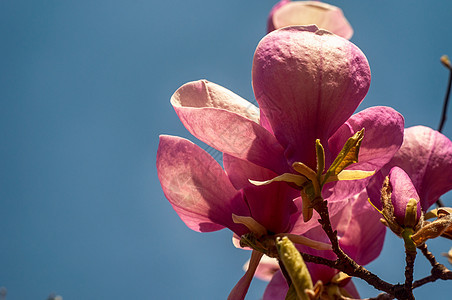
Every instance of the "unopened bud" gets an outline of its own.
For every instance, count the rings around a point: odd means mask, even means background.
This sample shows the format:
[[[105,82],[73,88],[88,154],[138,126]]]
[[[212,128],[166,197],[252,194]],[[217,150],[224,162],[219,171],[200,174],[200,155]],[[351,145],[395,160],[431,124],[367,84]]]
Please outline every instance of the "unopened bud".
[[[279,255],[279,257],[287,271],[292,281],[292,285],[293,285],[296,291],[299,298],[303,300],[309,300],[309,296],[306,294],[305,290],[307,289],[311,290],[313,287],[312,280],[306,265],[301,255],[294,245],[286,236],[282,238],[277,238],[276,244]]]
[[[443,256],[447,257],[450,264],[452,264],[452,248],[451,248],[448,253],[442,253]]]
[[[452,70],[452,68],[450,60],[448,56],[446,55],[442,55],[444,56],[441,56],[440,60],[443,65],[450,70]]]
[[[409,176],[400,167],[393,167],[385,181],[382,190],[382,204],[383,208],[382,213],[389,225],[389,226],[395,233],[400,235],[400,228],[410,228],[415,229],[421,219],[422,211],[420,205],[419,197],[415,188]]]

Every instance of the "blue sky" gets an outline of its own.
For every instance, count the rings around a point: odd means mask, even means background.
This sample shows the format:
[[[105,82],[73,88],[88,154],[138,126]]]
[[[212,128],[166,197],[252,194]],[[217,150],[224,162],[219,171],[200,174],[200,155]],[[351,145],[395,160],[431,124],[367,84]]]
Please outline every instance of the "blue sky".
[[[169,102],[170,95],[185,82],[204,78],[219,84],[252,101],[251,64],[255,47],[264,34],[267,14],[276,1],[264,0],[230,1],[137,1],[100,0],[84,1],[35,1],[0,1],[0,229],[0,285],[8,289],[7,299],[45,299],[52,291],[66,299],[223,299],[243,273],[240,266],[250,257],[247,251],[235,249],[231,243],[231,233],[226,230],[207,234],[194,233],[184,225],[163,195],[156,175],[155,160],[159,134],[169,134],[192,138],[179,121]],[[406,126],[421,124],[437,128],[448,74],[438,61],[442,54],[452,55],[452,2],[372,1],[349,0],[333,2],[341,7],[355,30],[352,40],[367,55],[372,71],[372,84],[368,95],[358,110],[375,105],[392,106],[405,116]],[[400,239],[388,237],[382,256],[368,267],[388,282],[402,281],[404,255]],[[435,292],[436,299],[446,299],[450,281],[428,285],[415,291],[419,299],[425,299],[429,293]],[[435,240],[430,247],[441,262],[448,263],[440,254],[450,249],[451,241]],[[248,299],[260,299],[266,283],[256,280],[252,286]],[[428,274],[427,265],[419,255],[415,276],[419,278]],[[362,296],[376,296],[377,292],[358,282]],[[452,137],[452,121],[447,121],[443,133]],[[452,205],[452,193],[443,197],[447,205]]]

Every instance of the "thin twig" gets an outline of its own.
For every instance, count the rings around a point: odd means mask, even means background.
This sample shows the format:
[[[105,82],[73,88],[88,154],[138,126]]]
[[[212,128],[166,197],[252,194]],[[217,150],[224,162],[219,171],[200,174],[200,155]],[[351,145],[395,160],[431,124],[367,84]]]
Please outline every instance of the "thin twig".
[[[406,292],[409,297],[409,299],[413,299],[414,300],[414,296],[412,291],[412,287],[414,276],[413,278],[414,268],[414,264],[416,256],[416,251],[408,251],[407,249],[406,254],[406,258],[405,279],[405,285],[404,285]]]
[[[438,129],[439,132],[442,132],[443,127],[447,118],[447,109],[449,101],[450,94],[452,83],[452,69],[450,66],[450,61],[449,64],[444,64],[449,70],[449,74],[448,85],[446,91],[445,99],[444,100],[443,107],[442,111],[441,118]]]
[[[430,263],[432,267],[431,271],[431,275],[418,280],[413,283],[413,289],[421,286],[427,283],[435,281],[439,279],[446,280],[452,280],[452,272],[443,265],[437,262],[437,261],[433,254],[427,248],[426,243],[418,247]]]
[[[428,276],[418,280],[413,283],[413,289],[421,286],[427,283],[432,282],[433,282],[439,279],[444,280],[452,280],[452,271],[448,270],[444,265],[438,263],[435,267],[432,268],[431,272],[432,274]]]
[[[442,132],[445,122],[447,118],[447,110],[450,97],[450,93],[452,84],[452,69],[451,67],[449,58],[447,56],[443,56],[442,58],[441,56],[441,61],[445,67],[449,70],[449,74],[448,83],[447,87],[444,101],[443,106],[440,123],[439,122],[438,131]],[[439,198],[436,202],[436,203],[438,207],[444,207],[444,204]]]
[[[340,247],[337,237],[337,231],[333,231],[329,217],[327,202],[320,198],[312,203],[314,209],[319,213],[320,217],[319,222],[330,240],[332,245],[333,252],[337,255],[337,259],[332,265],[329,260],[328,265],[341,271],[349,275],[361,278],[374,287],[398,298],[403,299],[408,299],[402,290],[404,290],[402,285],[393,285],[382,280],[377,276],[358,264],[346,254],[343,251]]]
[[[435,256],[429,251],[426,244],[425,243],[418,247],[426,258],[430,263],[432,267],[434,267],[439,264],[438,263],[436,260]]]

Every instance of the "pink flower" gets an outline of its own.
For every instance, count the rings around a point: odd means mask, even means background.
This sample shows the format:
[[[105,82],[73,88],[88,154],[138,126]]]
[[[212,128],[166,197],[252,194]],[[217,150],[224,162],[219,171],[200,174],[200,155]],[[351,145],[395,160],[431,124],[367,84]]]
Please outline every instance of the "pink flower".
[[[359,264],[366,265],[378,257],[383,247],[385,232],[385,227],[381,225],[379,220],[381,216],[367,201],[367,192],[363,191],[349,200],[350,204],[346,206],[343,210],[332,218],[332,225],[338,232],[339,243],[342,249],[353,259]],[[272,299],[276,300],[285,298],[288,288],[287,284],[281,272],[276,272],[266,289],[263,300]],[[313,284],[320,280],[325,284],[329,284],[339,271],[326,266],[313,263],[306,263],[310,272]],[[328,259],[335,260],[337,256],[331,251],[318,251],[302,246],[296,246],[301,252],[323,257]],[[309,237],[316,237],[317,240],[325,241],[329,240],[319,225],[303,235]],[[340,287],[345,289],[354,298],[359,298],[359,295],[352,281],[350,281],[344,285]],[[261,267],[260,273],[265,273],[266,270]]]
[[[283,182],[274,182],[268,185],[256,186],[250,184],[249,180],[268,180],[284,173],[295,173],[291,166],[295,162],[302,162],[314,169],[316,164],[315,140],[320,139],[325,149],[326,165],[329,166],[349,137],[362,128],[366,128],[366,136],[361,144],[359,162],[350,168],[368,171],[377,170],[390,160],[402,143],[403,117],[393,109],[382,107],[370,108],[351,116],[367,92],[370,81],[370,71],[366,58],[356,46],[344,39],[313,26],[297,26],[275,31],[263,38],[256,49],[253,65],[253,88],[261,110],[225,88],[204,80],[187,83],[177,90],[170,101],[183,124],[195,137],[223,153],[223,168],[202,149],[189,141],[178,137],[161,136],[157,157],[157,168],[160,181],[165,195],[183,221],[193,230],[204,232],[228,228],[240,236],[251,232],[258,238],[279,233],[289,233],[302,234],[316,225],[314,220],[306,225],[300,217],[301,198],[299,190]],[[327,183],[323,195],[331,203],[330,214],[335,215],[347,201],[343,200],[362,190],[368,180]],[[237,299],[243,298],[262,254],[253,251],[250,269],[230,294]]]
[[[435,130],[424,126],[416,126],[405,129],[404,140],[402,146],[391,161],[375,175],[368,187],[369,196],[372,202],[377,208],[381,209],[380,192],[384,178],[394,166],[400,167],[408,174],[420,198],[420,204],[423,212],[427,211],[429,207],[437,201],[441,195],[452,189],[452,143],[447,137]]]
[[[307,25],[314,24],[318,26],[319,28],[324,29],[347,39],[351,38],[353,34],[353,30],[346,18],[345,18],[341,9],[335,6],[320,2],[321,1],[299,1],[281,0],[273,7],[269,15],[267,23],[267,30],[268,32],[288,26],[295,25]]]

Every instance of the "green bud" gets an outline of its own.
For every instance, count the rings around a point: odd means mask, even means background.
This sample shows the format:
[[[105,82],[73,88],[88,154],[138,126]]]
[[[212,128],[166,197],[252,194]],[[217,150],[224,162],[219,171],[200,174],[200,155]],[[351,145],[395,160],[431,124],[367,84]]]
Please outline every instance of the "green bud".
[[[325,156],[324,149],[318,138],[316,141],[316,148],[317,166],[317,174],[319,177],[320,180],[320,175],[324,172],[325,166]]]
[[[405,227],[415,228],[416,225],[418,220],[417,215],[417,200],[412,198],[408,201],[408,202],[406,206],[405,217],[404,223]]]
[[[301,255],[294,245],[286,236],[282,238],[277,238],[276,244],[279,255],[279,257],[287,271],[292,281],[292,285],[293,285],[299,298],[303,300],[309,300],[309,297],[305,291],[306,289],[313,290],[313,283],[306,265]]]

